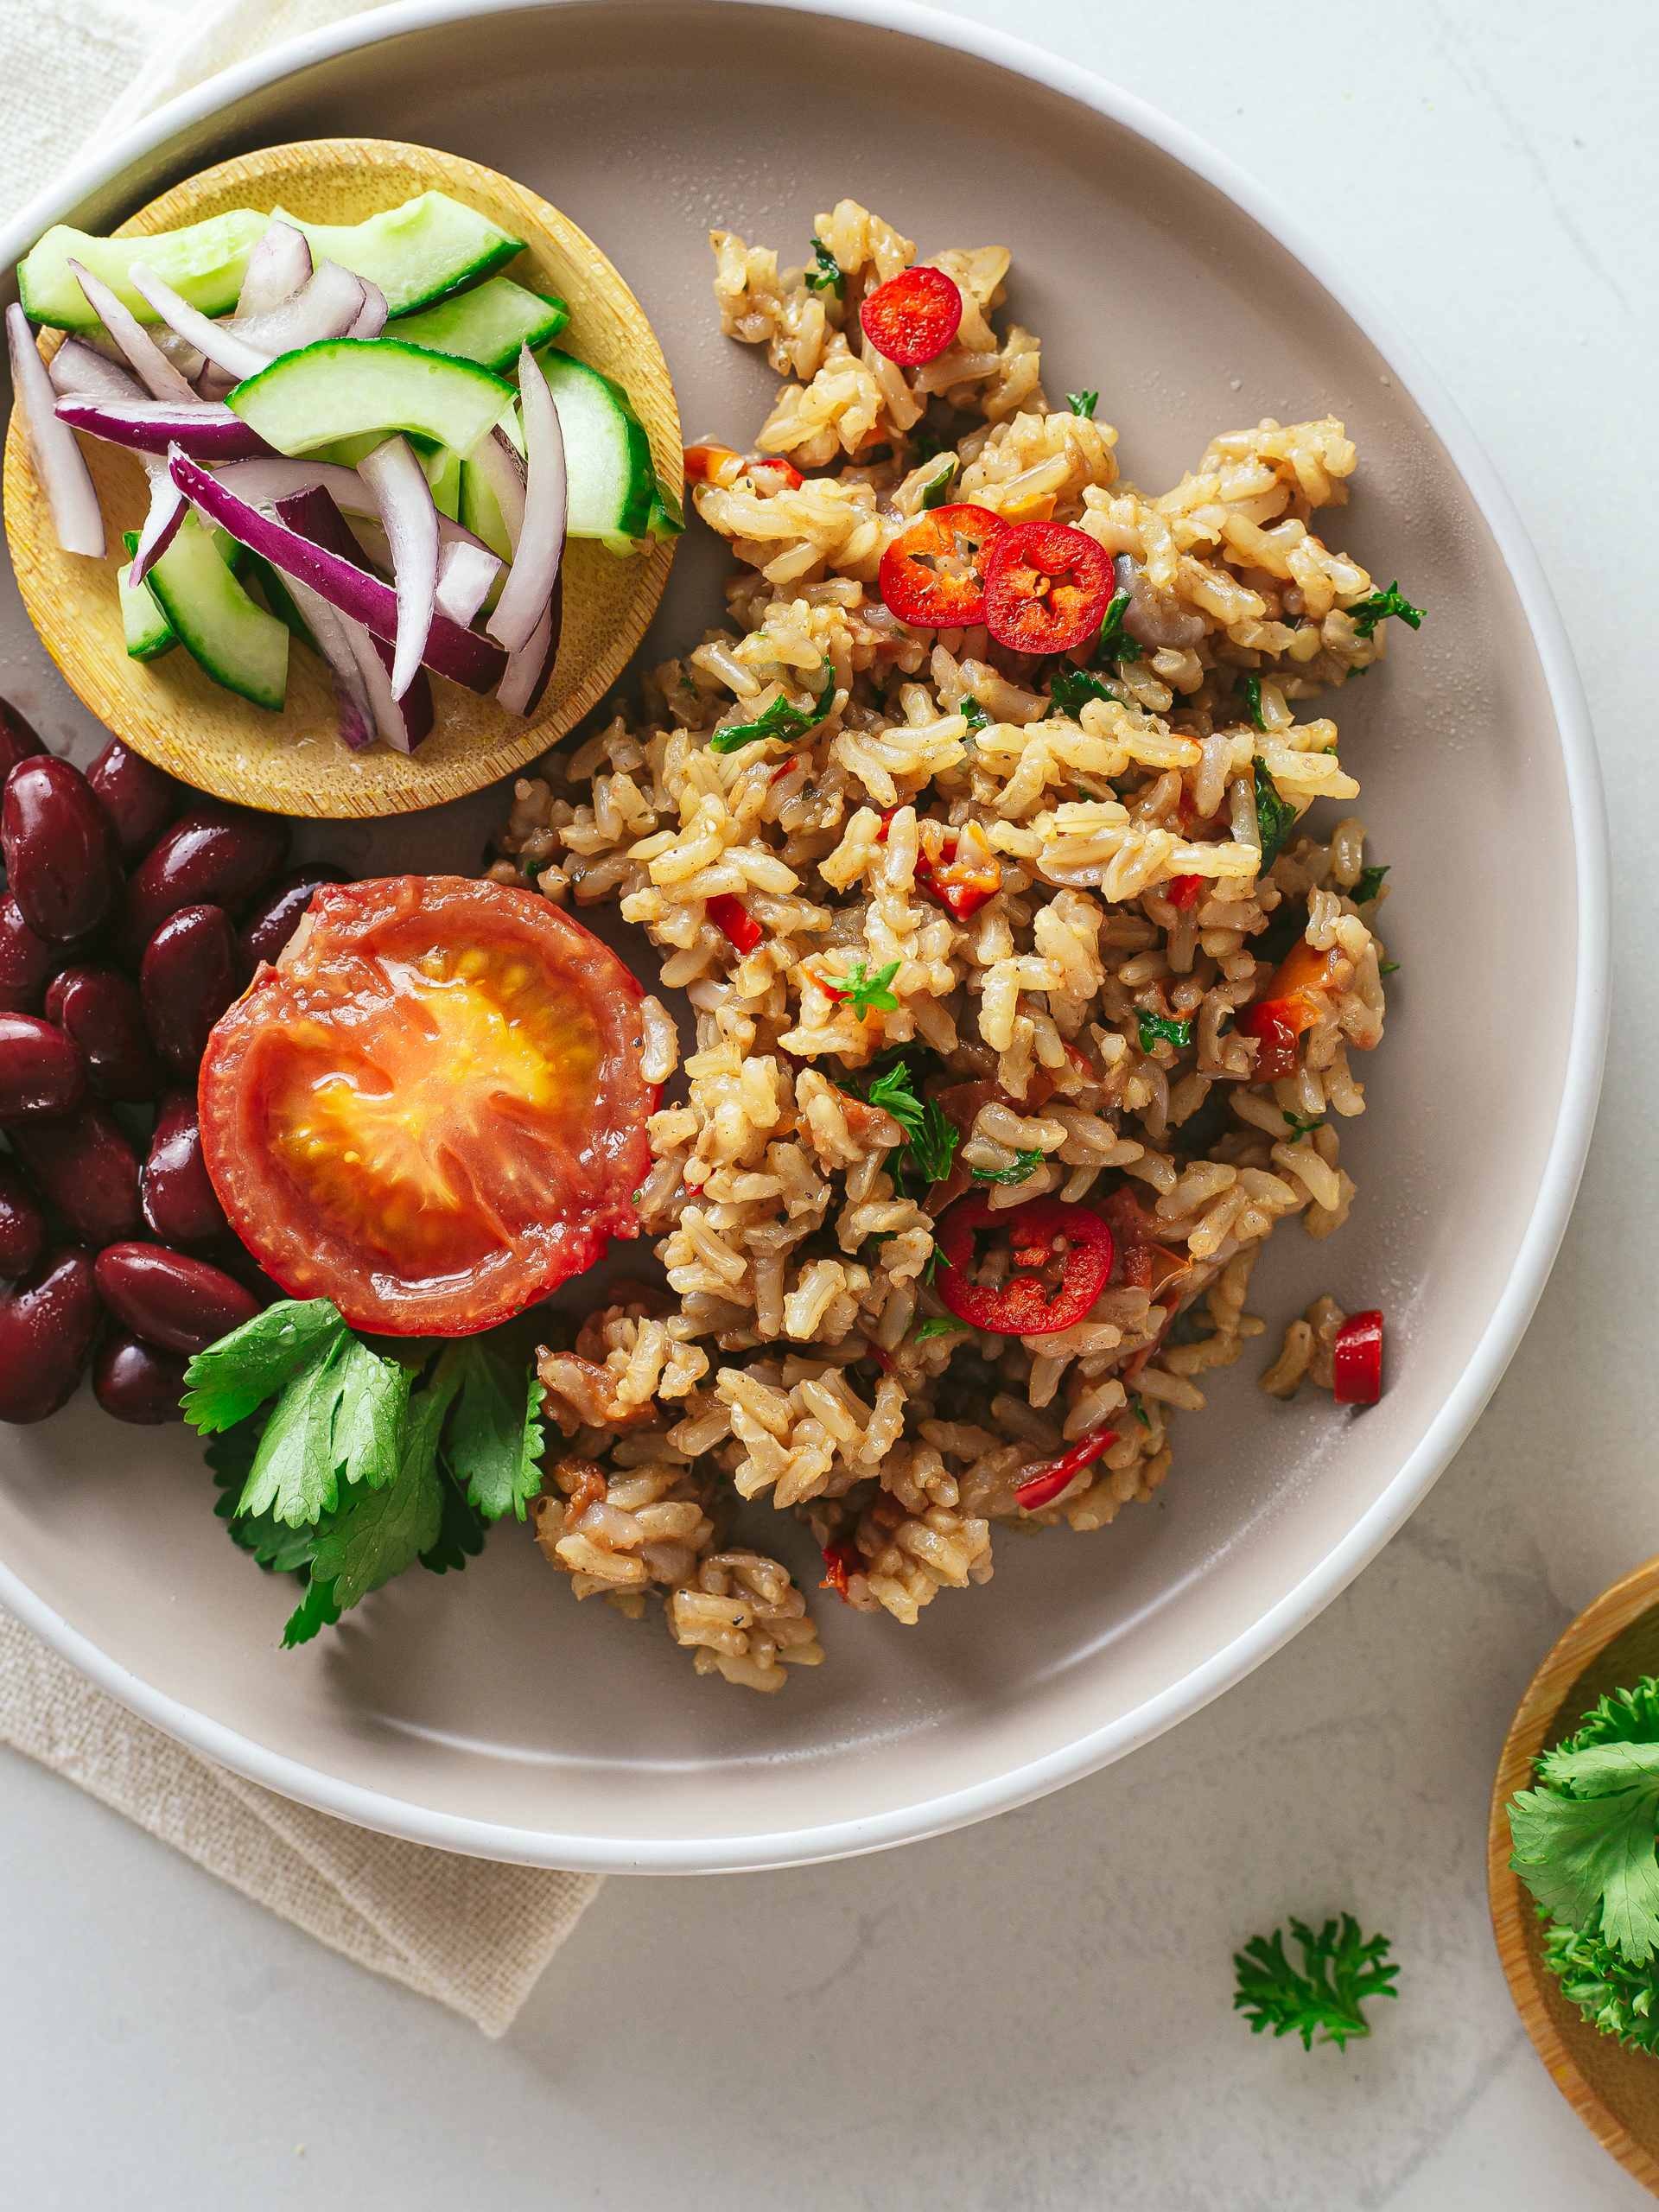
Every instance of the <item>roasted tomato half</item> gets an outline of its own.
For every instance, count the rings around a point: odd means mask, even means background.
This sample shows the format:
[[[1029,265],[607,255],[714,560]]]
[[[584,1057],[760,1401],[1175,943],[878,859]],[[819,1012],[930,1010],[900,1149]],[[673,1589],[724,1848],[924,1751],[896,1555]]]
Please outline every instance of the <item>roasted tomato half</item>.
[[[639,986],[611,950],[541,897],[484,880],[405,877],[323,888],[276,966],[264,966],[213,1032],[200,1074],[200,1127],[208,1173],[232,1226],[269,1273],[295,1298],[329,1297],[353,1326],[391,1334],[468,1335],[504,1319],[596,1261],[610,1238],[639,1233],[631,1197],[650,1167],[645,1125],[657,1093],[640,1074]]]

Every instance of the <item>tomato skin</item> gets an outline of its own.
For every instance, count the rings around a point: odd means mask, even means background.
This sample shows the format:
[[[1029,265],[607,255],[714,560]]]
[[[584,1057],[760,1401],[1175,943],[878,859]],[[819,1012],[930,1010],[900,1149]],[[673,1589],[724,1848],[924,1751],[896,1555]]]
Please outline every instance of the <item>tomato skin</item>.
[[[1376,1403],[1381,1395],[1383,1319],[1381,1310],[1373,1309],[1350,1316],[1337,1334],[1332,1343],[1334,1394],[1337,1404],[1366,1406]]]
[[[1115,1253],[1114,1234],[1105,1220],[1085,1206],[1045,1196],[1014,1208],[992,1211],[988,1193],[976,1192],[956,1202],[938,1223],[935,1239],[942,1259],[933,1284],[949,1311],[976,1329],[1018,1336],[1048,1334],[1072,1325],[1086,1316],[1110,1275]],[[1050,1299],[1033,1278],[1015,1278],[998,1289],[968,1281],[975,1232],[991,1227],[1006,1229],[1018,1264],[1038,1266],[1049,1256],[1052,1238],[1063,1234],[1071,1243],[1061,1284]]]
[[[1027,654],[1051,655],[1073,650],[1098,630],[1116,587],[1113,561],[1093,537],[1069,525],[1049,522],[1018,524],[1003,531],[992,547],[985,566],[984,621],[993,638],[1009,649]]]
[[[920,627],[966,627],[985,620],[985,576],[990,547],[1007,529],[998,515],[970,502],[938,507],[926,513],[887,547],[880,565],[878,584],[883,604],[902,621]],[[962,576],[944,573],[923,563],[966,558],[969,572]]]
[[[645,1121],[657,1101],[639,1070],[640,986],[607,947],[543,899],[512,887],[456,877],[408,877],[322,888],[276,967],[265,967],[215,1027],[202,1065],[200,1097],[204,1162],[232,1226],[261,1265],[291,1297],[331,1297],[352,1325],[386,1334],[468,1335],[506,1319],[600,1258],[610,1237],[639,1234],[631,1196],[650,1169]]]
[[[917,366],[935,359],[949,348],[961,323],[964,306],[959,288],[944,271],[931,267],[913,267],[901,271],[868,296],[859,313],[865,336],[878,352],[899,366]]]

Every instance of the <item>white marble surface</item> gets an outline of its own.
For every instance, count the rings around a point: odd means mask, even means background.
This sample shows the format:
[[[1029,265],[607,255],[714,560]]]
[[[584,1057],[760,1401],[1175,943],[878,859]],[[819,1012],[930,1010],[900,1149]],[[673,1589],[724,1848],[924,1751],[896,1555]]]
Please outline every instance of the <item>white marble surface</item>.
[[[62,2212],[368,2204],[491,2212],[540,2204],[732,2212],[780,2195],[798,2212],[1096,2207],[1147,2212],[1631,2212],[1648,2198],[1598,2150],[1535,2063],[1507,2000],[1484,1915],[1485,1796],[1505,1723],[1535,1661],[1574,1610],[1659,1542],[1651,1318],[1656,1285],[1649,1114],[1659,999],[1645,951],[1655,910],[1640,836],[1652,818],[1656,631],[1637,521],[1652,457],[1637,412],[1656,349],[1649,212],[1659,183],[1649,93],[1659,66],[1659,13],[1643,0],[1605,0],[1569,19],[1541,0],[1331,8],[1174,0],[1137,12],[1088,0],[958,0],[957,11],[1039,38],[1179,114],[1291,200],[1385,297],[1461,401],[1521,505],[1578,644],[1610,778],[1622,934],[1609,1076],[1595,1151],[1567,1243],[1522,1351],[1471,1441],[1397,1541],[1294,1644],[1205,1713],[1103,1776],[973,1831],[883,1857],[778,1876],[610,1884],[503,2045],[318,1949],[54,1778],[0,1754],[0,2128],[10,2203]],[[1258,1927],[1348,1906],[1395,1937],[1403,1993],[1347,2055],[1253,2040],[1229,2010],[1231,1949]],[[1635,545],[1632,583],[1604,548]]]

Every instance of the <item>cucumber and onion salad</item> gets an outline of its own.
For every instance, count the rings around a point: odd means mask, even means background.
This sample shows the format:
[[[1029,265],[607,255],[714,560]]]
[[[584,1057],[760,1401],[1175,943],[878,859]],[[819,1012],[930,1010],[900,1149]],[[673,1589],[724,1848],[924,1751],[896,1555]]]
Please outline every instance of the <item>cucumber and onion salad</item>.
[[[433,192],[350,226],[237,210],[154,238],[97,238],[56,226],[19,267],[21,304],[7,310],[14,381],[34,459],[63,550],[98,556],[106,550],[97,499],[74,429],[127,448],[150,476],[151,509],[118,579],[128,652],[148,661],[181,644],[213,679],[261,708],[282,710],[290,640],[309,645],[332,669],[343,740],[355,748],[378,738],[408,753],[432,725],[428,667],[524,714],[533,706],[556,658],[564,539],[594,537],[619,556],[682,528],[679,514],[656,478],[645,433],[620,385],[554,346],[569,310],[497,273],[524,243],[445,194]],[[29,324],[52,324],[69,333],[48,372]]]

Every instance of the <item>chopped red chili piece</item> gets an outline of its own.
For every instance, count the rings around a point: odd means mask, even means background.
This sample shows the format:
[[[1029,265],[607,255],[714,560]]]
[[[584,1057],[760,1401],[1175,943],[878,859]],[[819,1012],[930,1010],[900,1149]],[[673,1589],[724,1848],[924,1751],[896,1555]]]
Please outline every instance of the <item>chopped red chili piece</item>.
[[[968,502],[938,507],[922,517],[888,546],[880,563],[879,588],[885,607],[900,620],[921,627],[965,627],[980,622],[985,616],[984,577],[988,547],[1007,530],[1000,517],[985,508]]]
[[[768,783],[775,783],[794,769],[798,765],[795,756],[790,756],[772,769],[768,778]]]
[[[713,442],[686,447],[683,450],[684,475],[689,481],[712,483],[725,488],[735,482],[743,472],[743,459],[734,448]]]
[[[903,270],[872,292],[863,302],[859,315],[865,335],[879,353],[902,367],[918,365],[935,359],[948,349],[961,323],[964,306],[959,287],[942,270],[930,267],[914,267]]]
[[[740,955],[746,955],[760,942],[763,933],[761,927],[738,897],[732,894],[717,894],[706,901],[707,914]]]
[[[1020,524],[1002,531],[991,547],[984,569],[984,621],[993,638],[1010,650],[1029,654],[1054,655],[1078,646],[1099,628],[1116,588],[1113,563],[1095,538],[1068,525],[1048,522]]]
[[[750,476],[757,492],[763,495],[775,495],[779,491],[800,489],[804,480],[801,473],[783,456],[762,456],[747,465],[745,473]]]
[[[914,874],[917,885],[959,918],[967,919],[1001,889],[1001,868],[979,824],[970,822],[956,832],[929,817],[918,821],[919,848]],[[890,823],[900,808],[897,805],[884,813],[875,842],[886,843]]]
[[[1182,910],[1190,909],[1197,904],[1206,879],[1198,874],[1184,874],[1170,880],[1165,887],[1165,893],[1170,904]]]
[[[1014,1491],[1015,1502],[1025,1510],[1033,1511],[1051,1503],[1065,1491],[1079,1471],[1106,1451],[1116,1440],[1116,1432],[1103,1427],[1088,1433],[1060,1459],[1036,1471]]]
[[[1338,1405],[1369,1405],[1376,1403],[1381,1395],[1383,1317],[1381,1311],[1373,1309],[1350,1316],[1338,1332],[1332,1344],[1335,1400]]]
[[[1340,955],[1319,953],[1300,938],[1269,980],[1263,998],[1242,1010],[1234,1019],[1237,1033],[1257,1038],[1261,1043],[1252,1074],[1255,1081],[1287,1080],[1297,1071],[1300,1035],[1318,1022],[1325,1006],[1321,990],[1334,986],[1333,968]]]
[[[936,1226],[936,1243],[941,1257],[933,1285],[950,1313],[976,1328],[1008,1335],[1047,1334],[1067,1327],[1085,1318],[1110,1276],[1115,1249],[1112,1231],[1098,1213],[1047,1196],[1014,1208],[992,1211],[988,1192],[967,1196],[950,1207]],[[1015,1275],[998,1288],[969,1281],[976,1232],[993,1228],[1007,1230],[1017,1265],[1046,1268],[1055,1257],[1055,1239],[1066,1241],[1060,1281],[1051,1292],[1035,1275]]]
[[[865,1355],[875,1363],[883,1374],[891,1374],[893,1370],[893,1362],[892,1355],[884,1348],[872,1342],[868,1342]]]
[[[863,1562],[855,1545],[849,1540],[823,1547],[823,1555],[826,1570],[824,1577],[818,1586],[835,1590],[845,1603],[848,1599],[848,1580],[849,1573],[862,1571]]]

